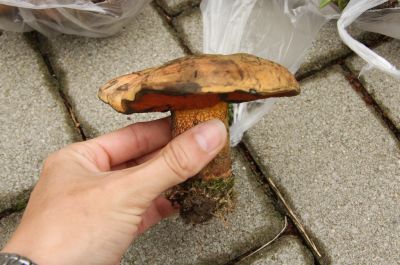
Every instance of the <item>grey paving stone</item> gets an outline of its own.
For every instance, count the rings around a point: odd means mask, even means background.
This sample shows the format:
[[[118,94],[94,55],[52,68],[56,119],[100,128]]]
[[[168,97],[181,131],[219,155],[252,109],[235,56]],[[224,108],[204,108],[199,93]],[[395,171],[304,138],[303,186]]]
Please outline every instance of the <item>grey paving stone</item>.
[[[1,219],[0,220],[0,250],[3,248],[11,237],[13,232],[14,232],[22,216],[22,213],[14,213],[10,215]]]
[[[336,21],[330,21],[321,29],[316,39],[307,52],[304,62],[298,72],[297,75],[303,75],[311,71],[320,69],[323,66],[332,61],[350,53],[350,49],[345,45],[342,42],[337,32]],[[202,53],[203,47],[203,29],[201,12],[199,8],[196,8],[188,12],[185,12],[180,15],[174,20],[174,24],[188,46],[194,53]],[[379,36],[380,35],[364,32],[354,27],[350,27],[350,34],[364,43],[370,44],[378,40]]]
[[[249,257],[238,263],[238,265],[303,265],[314,265],[314,259],[312,255],[308,249],[303,245],[299,239],[294,236],[286,236],[279,238],[276,242],[257,253]]]
[[[307,79],[301,84],[302,92],[299,97],[280,99],[273,110],[267,115],[252,129],[247,133],[245,142],[260,165],[265,174],[269,174],[278,184],[306,227],[317,240],[326,255],[325,264],[397,264],[400,259],[400,181],[400,145],[373,112],[350,86],[343,76],[339,67],[335,67]]]
[[[48,73],[44,64],[36,53],[30,46],[23,35],[4,32],[0,37],[0,122],[1,126],[0,141],[0,212],[8,208],[21,206],[27,198],[28,193],[38,178],[39,171],[42,161],[48,154],[77,139],[77,135],[69,122],[69,118],[64,106],[55,88],[51,86],[48,80]]]
[[[183,13],[173,20],[175,26],[178,32],[181,36],[186,44],[193,53],[199,54],[203,52],[203,31],[202,16],[201,12],[199,8],[194,8],[194,9]]]
[[[157,3],[163,7],[166,12],[170,15],[175,15],[181,12],[185,9],[195,6],[200,4],[201,0],[157,0]]]
[[[264,194],[263,188],[256,180],[242,156],[235,151],[233,159],[234,163],[233,167],[236,178],[235,188],[237,192],[237,206],[235,211],[227,216],[226,222],[215,219],[206,224],[194,226],[185,224],[178,218],[172,218],[161,223],[142,236],[129,251],[123,264],[172,264],[176,265],[185,264],[223,264],[245,252],[270,240],[281,230],[284,225],[283,217],[275,209],[270,198]]]
[[[109,80],[117,76],[150,67],[159,65],[167,61],[184,55],[182,50],[164,25],[157,12],[149,5],[118,35],[110,38],[102,39],[93,39],[69,36],[62,36],[50,41],[50,59],[62,81],[63,89],[70,99],[86,136],[93,137],[116,129],[134,122],[159,118],[162,114],[139,114],[128,116],[117,113],[110,107],[99,100],[97,94],[99,87]]]
[[[308,72],[317,70],[328,63],[345,55],[350,53],[351,51],[342,41],[338,34],[337,29],[337,20],[332,20],[325,25],[319,32],[315,40],[312,45],[307,52],[304,62],[301,67],[297,73],[298,75],[302,75]],[[380,35],[361,31],[357,27],[349,26],[349,32],[353,37],[362,42],[366,44],[370,44],[377,41],[380,37]]]
[[[364,86],[385,112],[386,115],[391,119],[398,129],[400,129],[400,81],[378,70],[372,70],[361,76],[360,79]],[[373,50],[381,55],[392,63],[399,67],[400,67],[400,41],[395,40],[385,43]],[[359,74],[362,68],[367,63],[357,56],[354,56],[346,61],[346,65],[357,75]]]

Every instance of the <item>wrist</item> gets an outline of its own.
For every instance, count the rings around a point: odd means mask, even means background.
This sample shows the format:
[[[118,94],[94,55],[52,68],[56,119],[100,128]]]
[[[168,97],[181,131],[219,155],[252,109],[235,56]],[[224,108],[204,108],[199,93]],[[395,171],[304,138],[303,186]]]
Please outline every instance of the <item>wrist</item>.
[[[13,253],[7,253],[0,251],[0,264],[5,265],[38,265],[31,260],[23,256]]]
[[[13,256],[13,260],[14,259],[16,259],[14,257],[18,257],[18,256],[22,258],[22,260],[27,260],[31,263],[26,263],[26,264],[38,265],[39,264],[37,260],[33,258],[31,253],[25,249],[20,247],[18,247],[9,243],[1,250],[0,249],[0,254],[2,257],[7,256]],[[2,263],[0,262],[0,264],[4,264]],[[11,263],[9,264],[13,264],[15,263]],[[14,264],[18,264],[20,263],[16,263]],[[21,264],[25,264],[25,263],[21,263]],[[43,264],[41,263],[40,263],[41,265]],[[9,263],[4,263],[7,264]]]

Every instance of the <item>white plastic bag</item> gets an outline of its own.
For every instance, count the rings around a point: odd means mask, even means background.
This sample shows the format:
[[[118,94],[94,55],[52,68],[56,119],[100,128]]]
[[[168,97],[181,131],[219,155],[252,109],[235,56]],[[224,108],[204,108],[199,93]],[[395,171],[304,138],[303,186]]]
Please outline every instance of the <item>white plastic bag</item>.
[[[47,0],[0,0],[0,29],[20,32],[36,30],[47,36],[53,36],[61,33],[79,35],[91,37],[105,37],[110,36],[118,32],[131,18],[137,14],[146,3],[150,2],[150,0],[107,0],[55,0],[51,1]]]
[[[338,19],[338,28],[340,36],[347,45],[369,63],[369,68],[376,67],[396,77],[400,76],[399,72],[394,66],[362,44],[355,40],[347,33],[346,28],[360,16],[355,25],[365,30],[383,34],[396,38],[400,37],[400,10],[396,8],[364,12],[388,0],[351,0],[341,15],[338,8],[332,4],[322,9],[318,6],[321,0],[203,0],[201,7],[203,17],[204,47],[204,53],[214,53],[227,54],[239,52],[245,52],[277,62],[286,67],[293,73],[297,71],[304,59],[307,50],[311,45],[321,27],[331,19]],[[234,122],[231,128],[231,145],[235,145],[240,142],[244,132],[256,123],[270,110],[274,103],[274,99],[267,99],[254,102],[238,104],[234,106]]]
[[[372,68],[376,68],[393,76],[400,79],[400,71],[393,65],[384,58],[380,56],[361,43],[350,36],[346,30],[347,25],[348,26],[359,18],[355,24],[358,27],[364,30],[382,34],[400,39],[400,8],[392,8],[376,10],[368,10],[388,1],[386,0],[351,0],[343,12],[338,22],[338,32],[344,43],[368,63],[368,65],[363,68],[360,74]]]
[[[337,17],[338,13],[333,7],[319,9],[319,0],[203,0],[201,7],[203,16],[204,48],[204,53],[213,53],[226,54],[240,52],[250,53],[279,63],[286,67],[293,73],[297,71],[304,59],[307,50],[311,45],[321,27],[331,18]],[[235,105],[234,112],[234,122],[231,128],[231,144],[235,145],[240,142],[243,133],[258,121],[269,111],[275,99],[268,99]]]

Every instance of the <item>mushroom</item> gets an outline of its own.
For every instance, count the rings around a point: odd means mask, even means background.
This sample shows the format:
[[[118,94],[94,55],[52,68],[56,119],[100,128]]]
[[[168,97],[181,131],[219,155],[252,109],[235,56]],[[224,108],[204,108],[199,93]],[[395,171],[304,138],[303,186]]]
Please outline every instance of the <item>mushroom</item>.
[[[152,68],[118,77],[106,83],[99,91],[99,98],[113,107],[116,111],[126,114],[148,112],[160,112],[171,111],[172,135],[174,137],[202,122],[213,119],[219,119],[223,121],[228,129],[228,102],[238,103],[271,97],[292,96],[299,94],[299,86],[293,75],[281,65],[249,54],[240,53],[229,55],[202,55],[188,56],[171,61],[159,67]],[[232,197],[233,179],[231,167],[230,146],[228,140],[222,151],[196,176],[171,190],[168,195],[171,201],[180,205],[180,212],[185,221],[193,223],[200,223],[206,221],[223,209],[227,209],[233,206]]]

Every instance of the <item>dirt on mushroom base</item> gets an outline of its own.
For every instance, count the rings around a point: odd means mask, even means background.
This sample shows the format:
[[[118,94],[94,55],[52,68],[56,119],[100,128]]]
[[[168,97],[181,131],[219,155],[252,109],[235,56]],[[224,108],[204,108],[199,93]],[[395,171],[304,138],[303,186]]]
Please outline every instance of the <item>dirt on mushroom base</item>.
[[[167,193],[167,198],[171,201],[173,205],[179,205],[181,218],[187,223],[197,224],[202,223],[214,217],[218,217],[222,219],[228,213],[234,209],[235,201],[235,195],[233,187],[234,185],[234,176],[232,173],[232,177],[216,179],[206,181],[198,177],[194,177],[187,181],[175,187]]]

